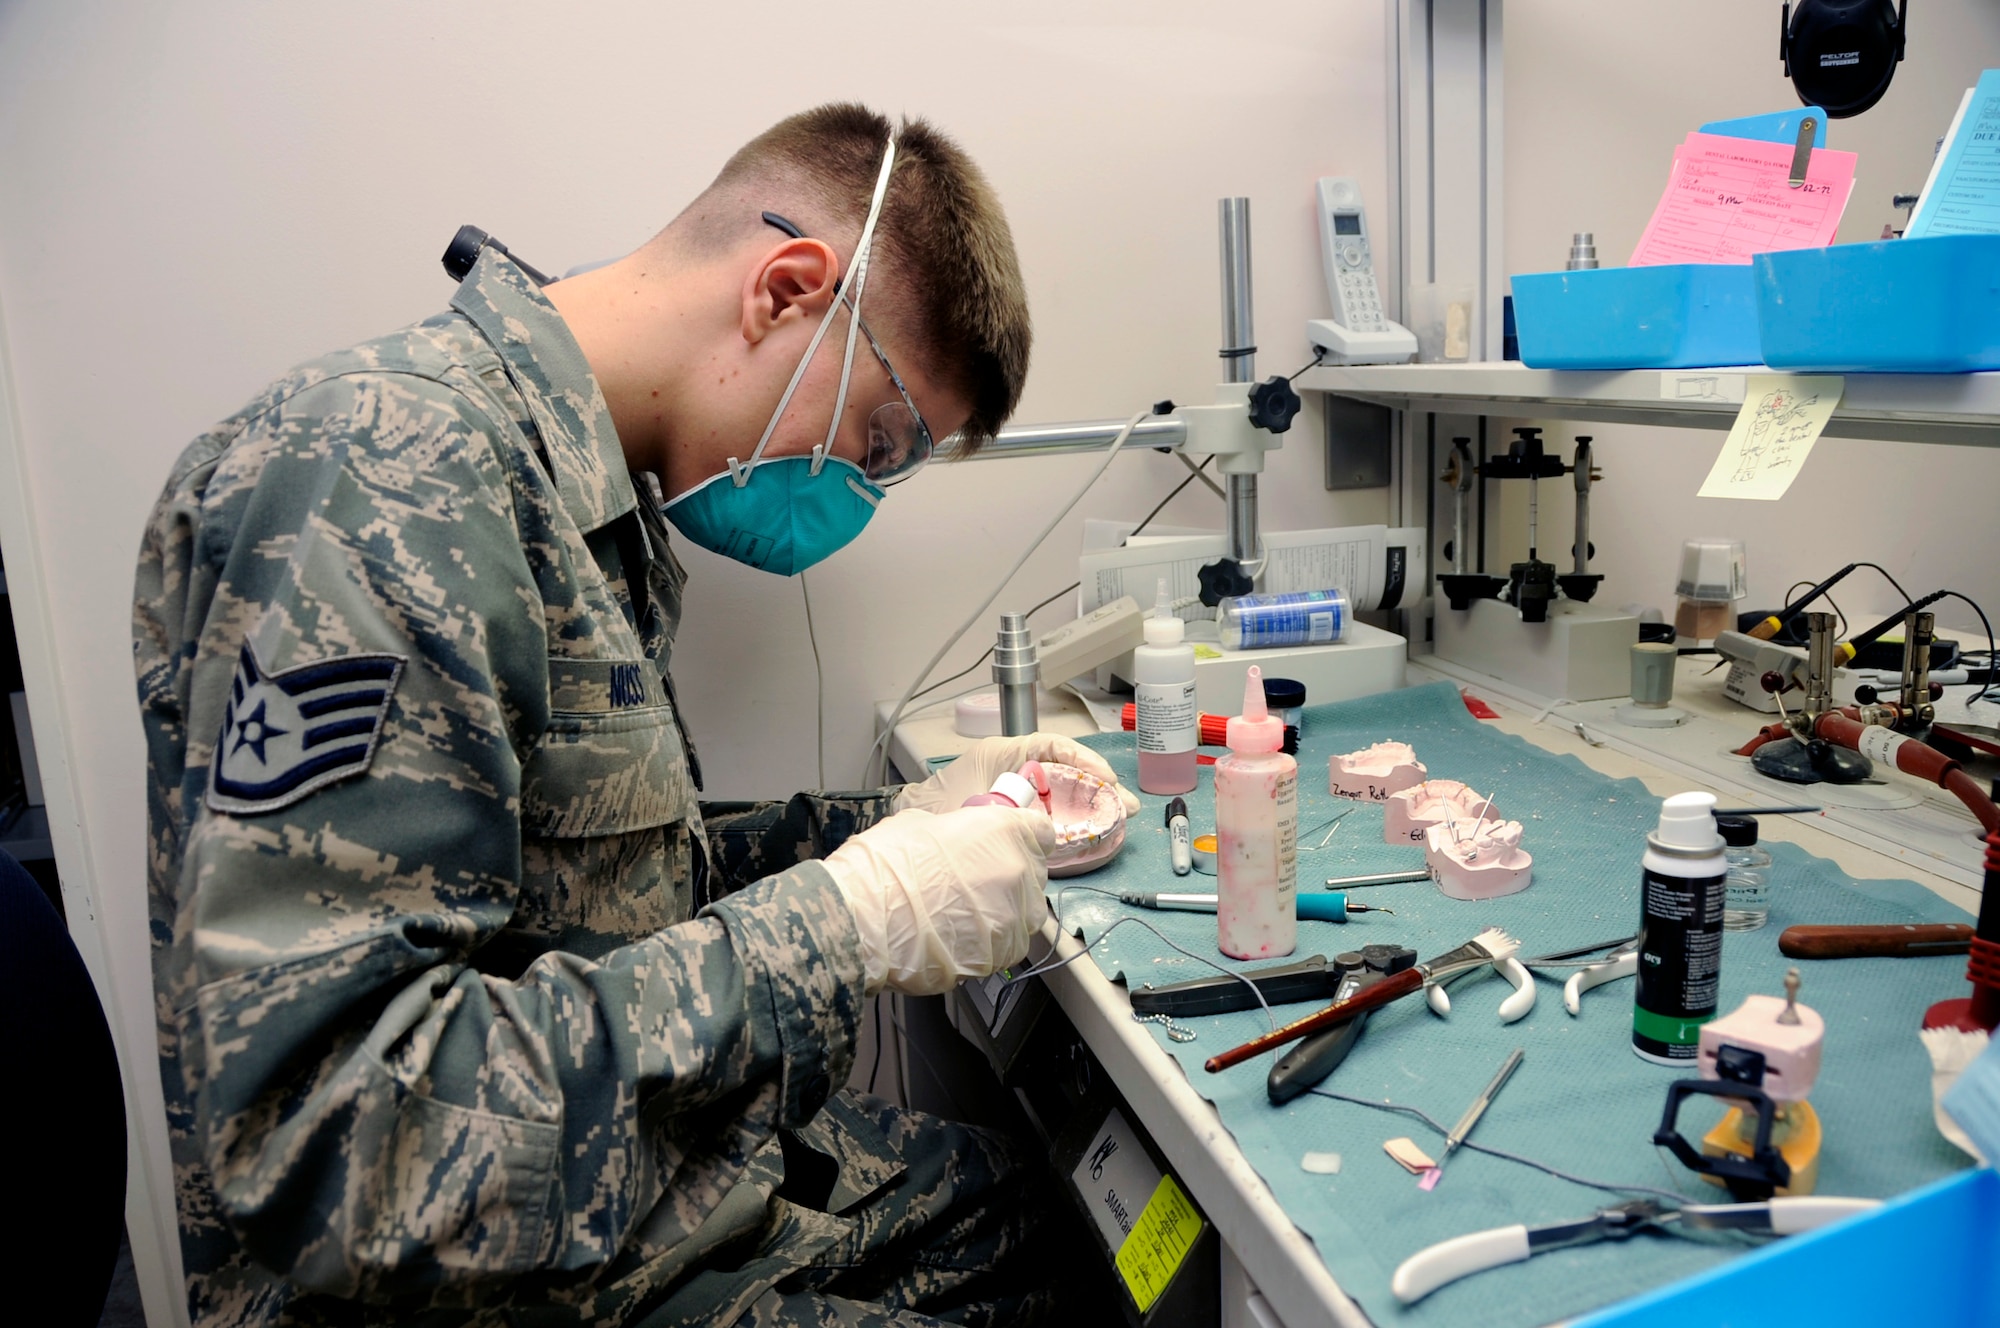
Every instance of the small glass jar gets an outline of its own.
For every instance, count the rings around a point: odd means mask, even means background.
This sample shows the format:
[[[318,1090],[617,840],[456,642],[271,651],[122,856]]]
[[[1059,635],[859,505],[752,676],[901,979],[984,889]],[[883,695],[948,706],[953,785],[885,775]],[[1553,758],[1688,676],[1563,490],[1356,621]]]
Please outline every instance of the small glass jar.
[[[1717,816],[1716,822],[1725,844],[1724,854],[1728,865],[1725,884],[1724,930],[1745,931],[1759,929],[1767,924],[1769,911],[1769,872],[1772,856],[1758,844],[1758,826],[1755,818],[1746,816]]]

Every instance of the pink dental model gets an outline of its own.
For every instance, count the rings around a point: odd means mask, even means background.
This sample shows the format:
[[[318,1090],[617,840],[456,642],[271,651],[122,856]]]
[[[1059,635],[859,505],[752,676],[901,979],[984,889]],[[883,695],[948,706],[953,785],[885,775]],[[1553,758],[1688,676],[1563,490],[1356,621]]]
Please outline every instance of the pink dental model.
[[[1019,772],[1002,772],[990,792],[969,798],[961,805],[966,808],[991,805],[1029,808],[1038,806],[1055,821],[1058,842],[1048,858],[1048,874],[1055,879],[1085,874],[1110,861],[1122,847],[1125,836],[1125,811],[1115,787],[1091,773],[1059,763],[1028,761]]]
[[[1524,890],[1531,882],[1531,856],[1519,847],[1524,827],[1518,822],[1476,822],[1471,824],[1455,819],[1428,829],[1425,850],[1427,867],[1441,891],[1449,897],[1467,900],[1491,899]]]
[[[1432,826],[1452,821],[1475,823],[1492,812],[1491,801],[1460,782],[1452,780],[1425,780],[1417,785],[1391,794],[1385,801],[1384,839],[1386,843],[1423,845]]]
[[[1065,878],[1085,874],[1109,862],[1120,850],[1125,840],[1126,817],[1123,802],[1114,786],[1087,771],[1056,763],[1042,763],[1047,777],[1046,805],[1057,827],[1057,847],[1049,854],[1048,871],[1051,878]]]
[[[1357,752],[1333,756],[1329,763],[1329,791],[1332,795],[1367,802],[1384,802],[1395,792],[1420,784],[1426,777],[1426,768],[1416,760],[1414,751],[1407,743],[1384,741]]]

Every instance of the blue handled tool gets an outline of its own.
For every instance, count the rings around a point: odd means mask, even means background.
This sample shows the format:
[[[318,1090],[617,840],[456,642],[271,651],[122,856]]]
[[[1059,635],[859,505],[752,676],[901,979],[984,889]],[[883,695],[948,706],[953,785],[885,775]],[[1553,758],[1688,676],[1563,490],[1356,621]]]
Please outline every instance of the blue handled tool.
[[[1379,912],[1393,914],[1393,909],[1349,902],[1345,892],[1302,892],[1296,895],[1298,919],[1344,923],[1352,913]],[[1218,897],[1215,893],[1141,892],[1122,892],[1118,897],[1124,904],[1151,909],[1214,913],[1218,907]]]

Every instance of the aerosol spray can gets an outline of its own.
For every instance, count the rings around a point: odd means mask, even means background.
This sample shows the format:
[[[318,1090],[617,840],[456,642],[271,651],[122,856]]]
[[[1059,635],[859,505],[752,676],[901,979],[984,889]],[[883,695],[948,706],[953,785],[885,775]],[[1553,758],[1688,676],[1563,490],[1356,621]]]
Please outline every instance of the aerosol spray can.
[[[1715,796],[1705,793],[1682,793],[1665,798],[1656,830],[1649,835],[1642,863],[1642,902],[1632,1047],[1642,1059],[1669,1066],[1693,1066],[1697,1059],[1700,1027],[1717,1014],[1727,868],[1723,841],[1714,821]]]

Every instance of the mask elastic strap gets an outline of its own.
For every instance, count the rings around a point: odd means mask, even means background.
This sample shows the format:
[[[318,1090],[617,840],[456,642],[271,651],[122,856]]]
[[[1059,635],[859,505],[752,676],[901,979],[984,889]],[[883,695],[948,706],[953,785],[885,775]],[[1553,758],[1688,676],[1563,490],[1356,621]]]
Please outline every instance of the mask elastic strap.
[[[871,263],[873,235],[883,206],[895,156],[895,133],[892,127],[863,231],[859,241],[848,294],[851,317],[850,330],[845,342],[842,368],[834,409],[824,443],[815,447],[809,473],[817,475],[833,452],[833,444],[844,415],[844,407],[851,380],[851,369],[859,336],[860,308]]]
[[[760,460],[821,343],[832,326],[841,298],[837,297],[811,339],[747,463],[730,456],[727,462],[734,484],[740,488],[747,484],[752,469]],[[880,213],[895,154],[895,136],[893,126],[857,253],[856,281],[865,277],[867,256],[875,225]],[[822,447],[815,447],[812,469],[815,473],[824,463]],[[859,292],[857,288],[853,293],[853,306],[857,320]],[[851,364],[853,336],[849,336],[848,363]],[[843,372],[841,395],[844,401],[847,375]],[[836,429],[841,411],[837,409],[834,416]]]

